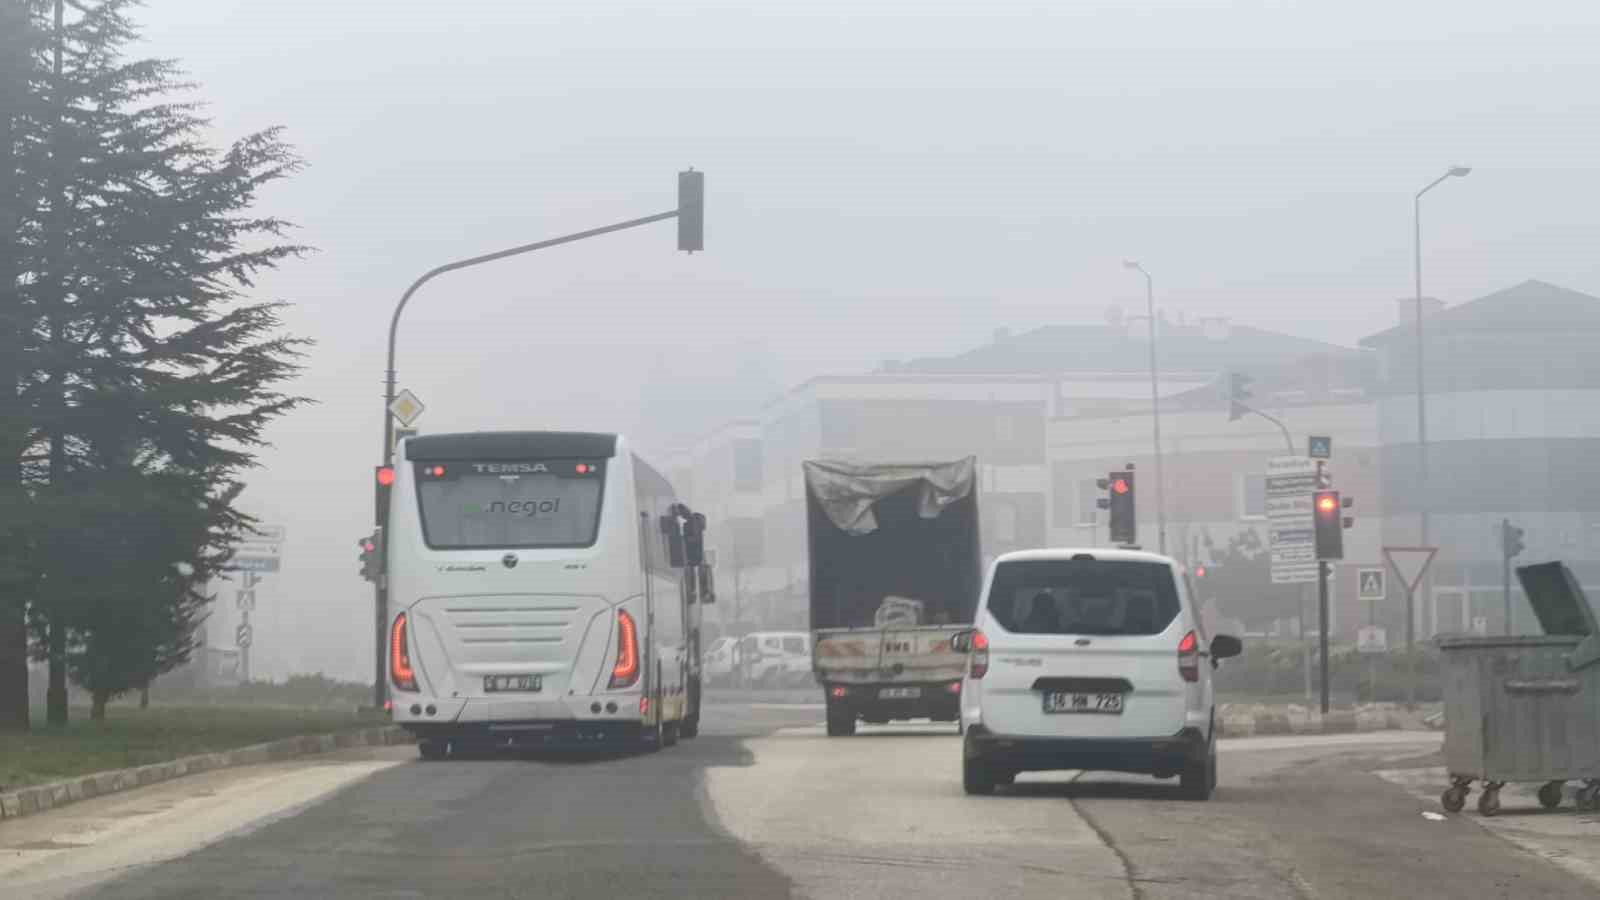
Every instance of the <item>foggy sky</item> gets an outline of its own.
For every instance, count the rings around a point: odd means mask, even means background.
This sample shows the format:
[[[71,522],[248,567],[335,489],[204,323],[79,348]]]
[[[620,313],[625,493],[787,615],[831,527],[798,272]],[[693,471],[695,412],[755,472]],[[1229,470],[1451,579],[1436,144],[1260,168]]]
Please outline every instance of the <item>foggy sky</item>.
[[[149,53],[181,59],[209,103],[219,141],[280,123],[311,168],[264,195],[262,209],[294,220],[320,253],[265,280],[259,294],[293,300],[292,329],[319,341],[299,390],[322,402],[281,422],[248,499],[269,520],[289,527],[285,572],[262,589],[256,671],[281,675],[290,667],[366,677],[371,594],[355,575],[355,538],[369,528],[386,321],[399,292],[426,268],[456,258],[672,208],[677,170],[691,165],[708,172],[707,252],[677,255],[670,223],[447,276],[419,293],[401,331],[399,378],[428,404],[424,430],[529,427],[642,428],[637,384],[663,357],[695,377],[731,372],[753,343],[765,348],[779,382],[870,368],[881,359],[953,352],[984,342],[994,328],[1101,321],[1108,304],[1142,305],[1142,282],[1119,262],[1137,256],[1154,273],[1160,306],[1348,344],[1394,323],[1394,298],[1411,293],[1411,194],[1455,162],[1476,170],[1428,195],[1425,212],[1427,293],[1458,303],[1532,277],[1600,294],[1599,11],[1589,2],[1091,3],[951,2],[385,2],[151,0],[141,15]]]

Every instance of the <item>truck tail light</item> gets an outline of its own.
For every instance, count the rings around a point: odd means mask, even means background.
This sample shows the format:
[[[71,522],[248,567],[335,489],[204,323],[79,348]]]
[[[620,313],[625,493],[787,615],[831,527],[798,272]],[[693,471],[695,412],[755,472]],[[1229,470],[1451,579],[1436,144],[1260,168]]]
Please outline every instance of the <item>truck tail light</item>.
[[[1199,643],[1196,633],[1191,630],[1182,639],[1178,647],[1178,669],[1181,676],[1186,682],[1197,682],[1199,678],[1199,666],[1200,662]]]
[[[980,629],[973,633],[970,644],[969,671],[970,678],[981,679],[986,675],[989,665],[989,642],[986,636]]]
[[[409,659],[408,638],[408,615],[402,612],[395,619],[391,629],[389,653],[391,680],[395,688],[415,693],[418,689],[413,668]]]
[[[617,630],[618,636],[616,657],[609,685],[612,689],[630,687],[638,681],[640,670],[639,648],[636,621],[626,610],[619,610],[617,614]]]

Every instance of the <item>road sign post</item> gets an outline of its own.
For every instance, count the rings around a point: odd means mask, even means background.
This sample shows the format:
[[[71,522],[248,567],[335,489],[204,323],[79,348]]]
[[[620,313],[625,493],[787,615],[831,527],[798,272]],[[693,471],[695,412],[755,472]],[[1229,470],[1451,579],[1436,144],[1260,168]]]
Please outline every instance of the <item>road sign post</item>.
[[[1385,559],[1405,589],[1406,595],[1406,647],[1411,669],[1408,690],[1408,707],[1415,708],[1418,673],[1415,651],[1415,590],[1422,580],[1437,552],[1438,547],[1400,546],[1386,546],[1382,548]]]

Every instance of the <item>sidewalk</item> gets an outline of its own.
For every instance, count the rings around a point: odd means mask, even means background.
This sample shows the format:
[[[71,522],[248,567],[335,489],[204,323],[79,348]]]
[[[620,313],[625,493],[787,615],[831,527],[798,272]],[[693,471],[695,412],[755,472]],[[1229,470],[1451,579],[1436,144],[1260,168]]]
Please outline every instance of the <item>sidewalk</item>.
[[[1439,726],[1439,704],[1420,704],[1415,710],[1407,710],[1403,705],[1391,703],[1365,704],[1333,708],[1325,717],[1317,707],[1297,704],[1271,705],[1255,703],[1241,704],[1223,702],[1218,705],[1219,734],[1229,737],[1240,737],[1257,735],[1330,734],[1395,730],[1436,730]]]

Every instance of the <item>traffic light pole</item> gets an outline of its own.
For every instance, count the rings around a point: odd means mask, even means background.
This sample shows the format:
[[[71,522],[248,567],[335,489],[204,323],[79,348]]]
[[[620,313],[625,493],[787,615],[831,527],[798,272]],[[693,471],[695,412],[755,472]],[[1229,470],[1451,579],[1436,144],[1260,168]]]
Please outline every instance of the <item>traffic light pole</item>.
[[[1503,519],[1501,526],[1503,573],[1503,586],[1504,620],[1503,633],[1508,637],[1512,632],[1511,571],[1511,545],[1510,534],[1511,524],[1509,519]]]
[[[381,459],[385,467],[393,464],[394,421],[390,411],[397,394],[396,350],[398,327],[403,313],[414,294],[425,284],[443,274],[544,249],[688,215],[695,217],[696,233],[701,223],[699,217],[703,215],[703,176],[691,171],[679,174],[679,208],[673,210],[444,264],[428,271],[414,281],[403,294],[393,312],[388,332]],[[385,652],[387,593],[386,577],[381,574],[375,584],[375,630],[374,705],[381,710],[385,700]],[[679,249],[698,250],[698,233],[694,234],[692,246],[684,246],[685,234],[680,224]],[[685,197],[685,187],[699,196]],[[386,525],[375,515],[375,526]],[[685,176],[691,176],[692,184],[686,184]]]
[[[1329,649],[1330,612],[1328,590],[1329,564],[1324,561],[1318,561],[1319,628],[1319,644],[1321,685],[1320,690],[1320,705],[1322,714],[1326,715],[1330,708]]]

